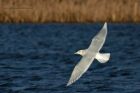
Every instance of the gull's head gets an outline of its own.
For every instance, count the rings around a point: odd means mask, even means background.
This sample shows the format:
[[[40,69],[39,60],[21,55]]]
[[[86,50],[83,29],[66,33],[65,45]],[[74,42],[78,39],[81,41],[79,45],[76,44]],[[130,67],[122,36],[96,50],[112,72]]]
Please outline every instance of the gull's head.
[[[85,50],[80,50],[75,53],[74,54],[84,55],[85,54]]]

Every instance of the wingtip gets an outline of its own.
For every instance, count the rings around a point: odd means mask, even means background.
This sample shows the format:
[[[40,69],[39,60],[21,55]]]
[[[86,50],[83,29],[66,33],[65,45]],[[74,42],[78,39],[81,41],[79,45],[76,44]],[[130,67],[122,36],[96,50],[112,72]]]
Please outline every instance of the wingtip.
[[[71,83],[69,81],[66,86],[67,86],[67,87],[71,85]]]
[[[68,87],[70,85],[68,84],[65,86]]]
[[[68,82],[66,86],[69,86],[75,82],[74,79],[73,81],[71,77],[70,80]]]
[[[103,28],[105,28],[106,30],[107,26],[107,22],[105,22]]]

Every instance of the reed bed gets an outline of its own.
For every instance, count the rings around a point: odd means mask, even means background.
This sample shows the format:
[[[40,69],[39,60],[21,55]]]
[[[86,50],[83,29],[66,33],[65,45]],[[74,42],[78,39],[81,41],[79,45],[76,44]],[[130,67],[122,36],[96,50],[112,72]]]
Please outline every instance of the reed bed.
[[[0,0],[0,22],[10,22],[21,23],[26,22],[39,23],[58,22],[105,22],[103,21],[112,22],[140,22],[140,0]]]

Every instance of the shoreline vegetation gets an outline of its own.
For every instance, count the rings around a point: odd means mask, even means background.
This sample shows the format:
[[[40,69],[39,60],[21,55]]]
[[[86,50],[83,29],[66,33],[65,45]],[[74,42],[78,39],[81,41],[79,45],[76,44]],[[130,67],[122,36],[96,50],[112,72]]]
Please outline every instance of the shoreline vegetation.
[[[104,21],[111,22],[140,22],[140,0],[0,0],[0,22],[3,23],[22,23],[26,22],[33,23],[39,23],[58,22],[65,22],[69,23],[78,22],[82,23],[85,22],[106,22]]]

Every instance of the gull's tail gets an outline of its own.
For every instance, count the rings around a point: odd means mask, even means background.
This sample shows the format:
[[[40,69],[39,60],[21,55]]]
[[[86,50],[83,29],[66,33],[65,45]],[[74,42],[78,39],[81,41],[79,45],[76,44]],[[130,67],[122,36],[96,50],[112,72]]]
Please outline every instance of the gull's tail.
[[[97,53],[96,58],[100,63],[105,63],[109,60],[110,56],[110,53]]]

